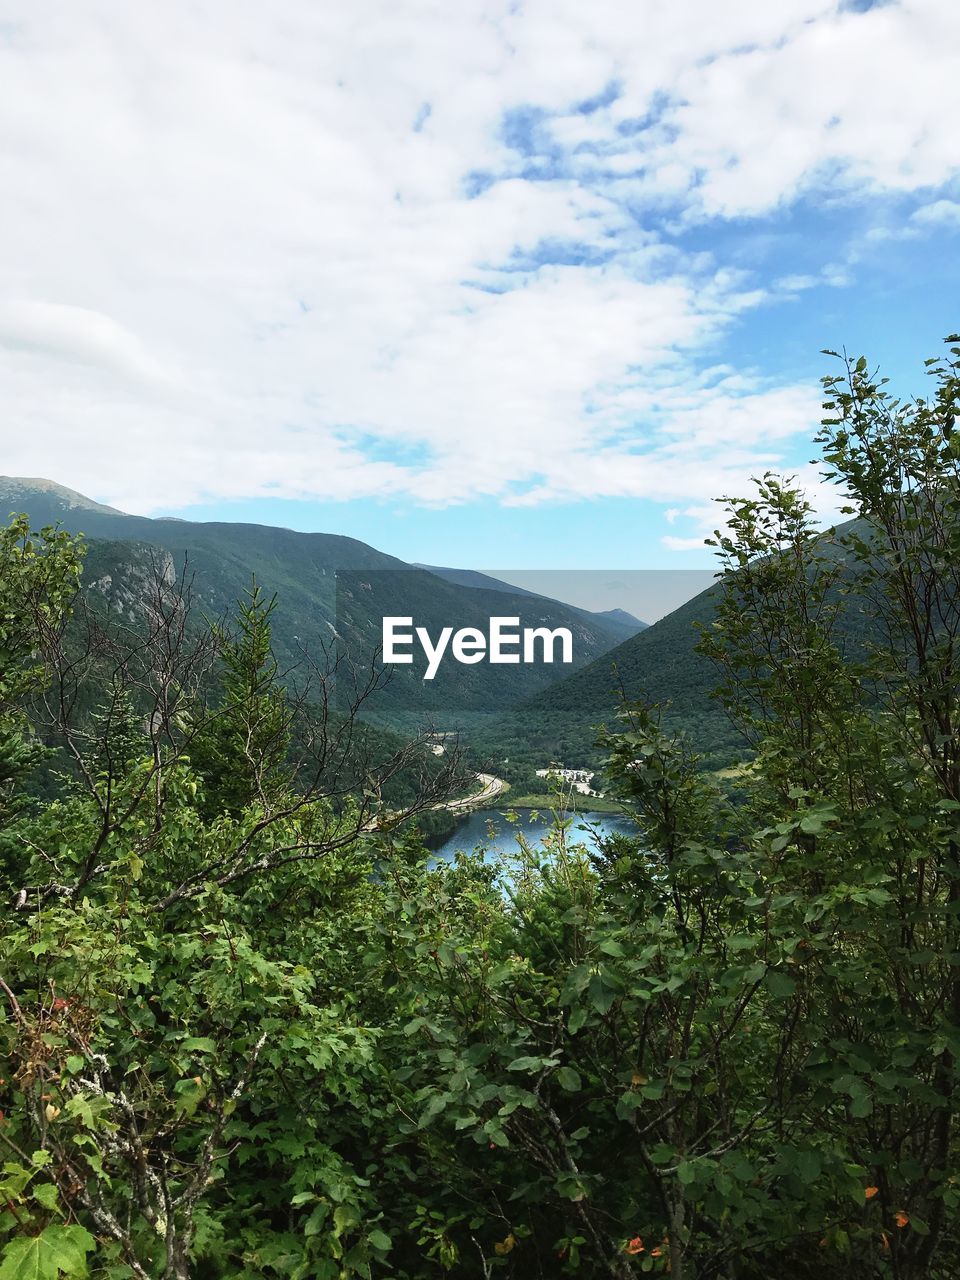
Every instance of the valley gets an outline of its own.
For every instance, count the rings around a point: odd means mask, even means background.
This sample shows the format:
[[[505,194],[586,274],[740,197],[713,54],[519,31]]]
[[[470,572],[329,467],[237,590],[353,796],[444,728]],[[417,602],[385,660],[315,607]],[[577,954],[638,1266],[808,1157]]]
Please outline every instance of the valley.
[[[377,668],[377,686],[365,699],[362,719],[381,730],[404,734],[427,731],[461,735],[481,770],[487,759],[507,757],[519,730],[544,765],[555,756],[550,704],[541,707],[534,699],[648,632],[647,626],[620,609],[594,613],[472,571],[412,565],[353,538],[265,526],[133,516],[96,502],[51,480],[0,477],[0,509],[25,512],[35,528],[53,524],[84,537],[86,552],[83,583],[86,595],[127,625],[137,614],[152,577],[157,575],[188,590],[198,616],[212,620],[229,618],[255,578],[265,595],[278,597],[271,630],[279,667],[294,684],[306,667],[352,667],[351,679],[341,674],[336,696],[348,703],[362,672]],[[508,619],[517,635],[527,639],[530,659],[536,647],[546,660],[520,662],[521,645],[510,651],[506,629],[502,655],[481,663],[466,649],[461,660],[440,663],[440,653],[418,666],[380,663],[384,616],[411,617],[424,635],[444,636],[447,631],[488,634],[491,618]],[[577,742],[574,750],[590,754],[591,744]],[[599,692],[598,667],[591,686]]]

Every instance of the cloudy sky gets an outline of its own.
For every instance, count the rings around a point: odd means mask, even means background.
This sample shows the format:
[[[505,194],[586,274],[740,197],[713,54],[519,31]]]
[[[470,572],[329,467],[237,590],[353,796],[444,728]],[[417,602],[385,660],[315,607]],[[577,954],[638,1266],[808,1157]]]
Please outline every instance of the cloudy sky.
[[[960,275],[960,6],[953,0],[839,3],[833,0],[353,0],[349,5],[312,0],[165,0],[164,5],[97,0],[0,2],[0,472],[48,477],[133,512],[245,519],[353,534],[405,558],[474,566],[691,566],[708,563],[699,548],[717,492],[743,492],[750,475],[772,467],[803,475],[826,512],[811,461],[825,346],[846,346],[880,360],[906,393],[923,391],[919,365],[960,322],[955,303]]]

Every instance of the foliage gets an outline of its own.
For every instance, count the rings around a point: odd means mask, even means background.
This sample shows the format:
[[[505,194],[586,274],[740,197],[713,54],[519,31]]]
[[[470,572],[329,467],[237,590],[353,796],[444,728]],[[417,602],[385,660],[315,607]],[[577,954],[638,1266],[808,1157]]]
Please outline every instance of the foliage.
[[[25,702],[45,677],[44,667],[36,659],[48,633],[60,626],[76,588],[82,559],[79,545],[62,532],[48,526],[31,536],[29,521],[21,515],[0,531],[0,823],[10,816],[10,799],[14,787],[38,761],[39,747],[25,715]]]
[[[725,711],[755,748],[734,800],[713,782],[685,736],[654,707],[628,702],[600,741],[608,782],[636,829],[581,848],[561,814],[547,843],[495,864],[476,855],[433,867],[416,833],[365,784],[349,795],[291,784],[275,727],[299,710],[276,686],[265,631],[269,606],[253,598],[219,696],[209,704],[190,681],[189,649],[160,672],[151,716],[107,715],[79,755],[89,781],[12,824],[21,852],[4,863],[15,903],[0,941],[1,1175],[0,1277],[349,1278],[672,1276],[672,1280],[757,1280],[842,1275],[850,1280],[950,1280],[960,1263],[957,1114],[960,1041],[960,742],[956,670],[960,669],[960,455],[953,432],[960,345],[932,367],[937,389],[930,402],[898,404],[859,360],[828,381],[822,454],[856,521],[823,537],[791,485],[766,476],[751,498],[726,500],[728,520],[716,539],[723,575],[699,643]],[[270,782],[208,804],[248,753]],[[61,683],[65,670],[56,646],[20,657],[32,672],[43,657]],[[216,739],[215,770],[195,747],[200,723]],[[104,685],[106,707],[121,707],[120,694]],[[263,738],[235,726],[275,726]]]
[[[742,734],[710,697],[716,676],[711,662],[696,650],[698,626],[710,622],[720,596],[719,587],[712,587],[664,618],[562,680],[504,712],[470,739],[478,754],[512,782],[522,783],[522,776],[554,759],[570,767],[597,767],[603,758],[596,741],[599,724],[612,729],[621,697],[656,702],[664,707],[664,724],[687,732],[712,768],[744,758],[748,748]]]
[[[529,626],[567,626],[575,632],[575,663],[589,662],[616,645],[634,629],[620,618],[585,611],[526,593],[515,594],[483,575],[438,574],[412,566],[352,538],[257,525],[145,518],[99,508],[74,495],[66,500],[53,486],[0,479],[0,498],[31,515],[34,525],[58,522],[87,536],[88,596],[115,617],[128,621],[152,562],[163,561],[171,574],[194,581],[205,613],[216,620],[230,617],[253,578],[278,599],[271,621],[273,648],[284,673],[299,667],[308,655],[321,659],[324,639],[340,636],[353,653],[371,653],[380,642],[382,614],[410,614],[433,635],[449,623],[487,627],[490,615],[518,615]],[[364,718],[379,727],[406,733],[428,718],[440,729],[458,729],[480,722],[564,675],[569,668],[545,663],[471,667],[444,662],[440,679],[424,684],[418,673],[400,666],[366,703]]]
[[[236,637],[218,627],[223,697],[217,714],[206,721],[192,746],[190,755],[203,782],[203,810],[209,817],[224,811],[237,817],[247,805],[287,785],[286,769],[291,737],[291,723],[279,676],[279,668],[272,649],[271,618],[276,608],[276,597],[267,600],[255,579],[239,608]]]

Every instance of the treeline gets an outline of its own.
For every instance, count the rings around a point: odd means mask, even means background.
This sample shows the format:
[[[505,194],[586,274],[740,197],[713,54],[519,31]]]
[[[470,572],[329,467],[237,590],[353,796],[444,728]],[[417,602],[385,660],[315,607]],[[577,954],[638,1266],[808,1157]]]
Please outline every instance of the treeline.
[[[163,726],[167,745],[188,756],[204,784],[204,814],[234,809],[257,792],[259,770],[283,776],[294,790],[321,790],[338,809],[371,786],[378,802],[401,808],[414,802],[426,779],[438,780],[463,760],[457,741],[450,760],[439,760],[414,728],[406,735],[369,722],[365,714],[384,677],[369,666],[351,665],[337,649],[299,642],[294,657],[281,667],[274,644],[278,597],[265,594],[254,576],[231,618],[212,617],[194,595],[194,575],[177,574],[170,556],[147,547],[124,548],[132,566],[122,580],[122,596],[112,600],[102,589],[103,543],[65,542],[63,531],[49,530],[40,539],[57,537],[76,563],[76,580],[56,633],[48,628],[45,639],[53,682],[28,706],[28,719],[40,752],[22,790],[47,803],[91,782],[90,766],[123,764],[114,757],[151,747],[156,726]],[[25,517],[19,517],[18,536],[27,536]]]
[[[765,1280],[769,1275],[948,1280],[960,1267],[957,1117],[960,1034],[960,437],[954,436],[960,345],[931,367],[937,386],[930,401],[898,405],[861,360],[828,381],[822,457],[858,520],[825,545],[800,494],[768,476],[749,500],[730,500],[717,548],[724,570],[720,600],[701,650],[718,671],[720,699],[756,752],[737,805],[716,790],[683,736],[664,731],[655,708],[628,705],[601,743],[609,782],[637,827],[594,850],[572,846],[562,819],[548,844],[502,869],[470,856],[431,871],[419,840],[380,799],[375,772],[347,799],[279,748],[299,708],[273,679],[263,602],[252,601],[229,658],[218,649],[221,695],[211,707],[195,702],[193,642],[178,648],[175,612],[105,690],[96,730],[69,725],[70,666],[60,645],[80,566],[71,540],[13,525],[0,544],[0,741],[6,922],[0,947],[1,1143],[5,1150],[0,1216],[0,1277],[152,1277],[616,1277],[668,1273],[676,1280]],[[76,787],[36,811],[17,798],[37,746],[27,709],[38,700],[61,715],[60,732],[76,759]],[[873,643],[851,653],[844,639],[844,609],[871,610]],[[408,814],[435,802],[453,776],[425,776]],[[852,563],[860,583],[853,603],[841,583]],[[335,729],[317,722],[312,759]]]
[[[661,705],[664,727],[685,733],[697,746],[707,768],[720,769],[741,760],[748,749],[742,734],[711,695],[716,679],[715,667],[696,645],[699,630],[711,623],[719,591],[712,588],[586,667],[478,727],[469,737],[477,752],[489,760],[492,768],[510,779],[557,760],[571,767],[596,768],[603,762],[597,739],[598,728],[614,726],[619,698],[656,701]]]

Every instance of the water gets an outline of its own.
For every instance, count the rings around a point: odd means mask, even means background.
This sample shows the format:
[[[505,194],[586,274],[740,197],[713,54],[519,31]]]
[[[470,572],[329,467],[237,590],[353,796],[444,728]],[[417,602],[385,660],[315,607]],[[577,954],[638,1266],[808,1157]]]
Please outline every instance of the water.
[[[507,822],[500,812],[493,810],[484,810],[471,813],[463,819],[452,833],[438,838],[437,844],[431,843],[437,860],[451,861],[458,851],[472,852],[477,846],[483,846],[490,855],[518,852],[517,835],[521,831],[532,847],[541,843],[551,828],[550,815],[541,811],[517,810],[519,821],[515,824]],[[617,832],[632,833],[636,830],[632,823],[616,814],[602,813],[578,813],[568,833],[568,841],[594,845],[597,837],[604,838]],[[540,813],[536,820],[530,820],[533,812]]]

